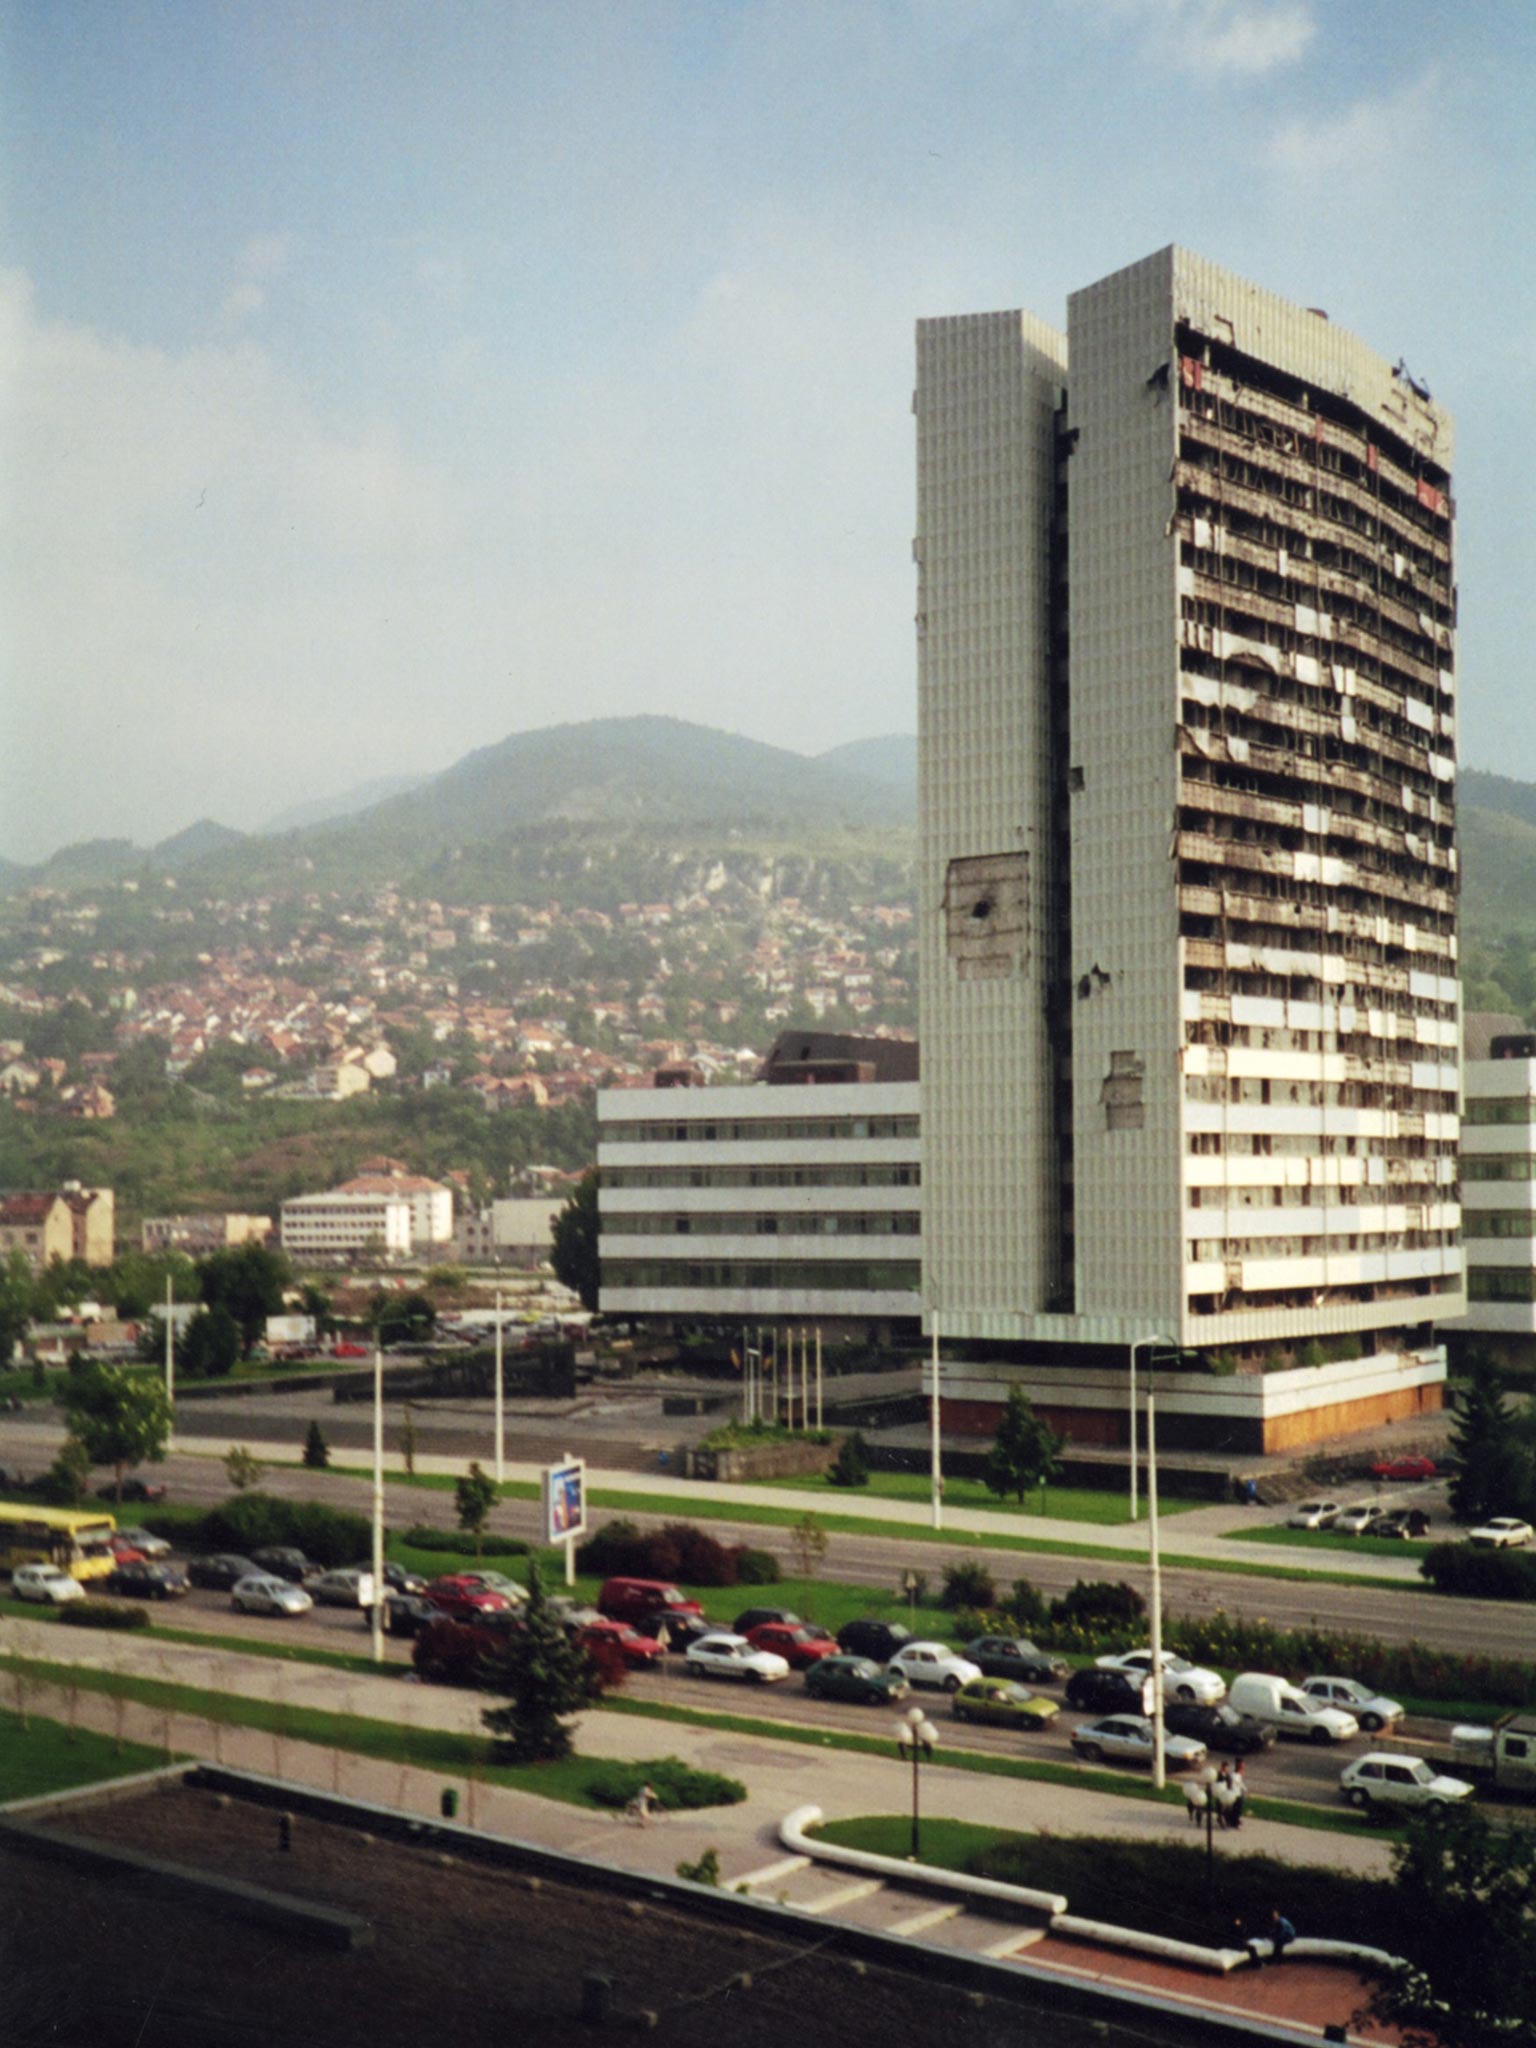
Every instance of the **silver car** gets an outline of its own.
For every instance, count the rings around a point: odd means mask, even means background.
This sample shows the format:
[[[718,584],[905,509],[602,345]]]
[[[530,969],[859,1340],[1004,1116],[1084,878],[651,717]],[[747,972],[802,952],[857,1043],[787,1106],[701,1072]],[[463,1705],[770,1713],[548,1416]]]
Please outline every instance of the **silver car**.
[[[309,1612],[314,1604],[310,1594],[302,1588],[270,1575],[256,1574],[239,1580],[231,1591],[231,1607],[238,1612],[285,1616],[296,1616]]]
[[[775,1653],[756,1649],[748,1640],[727,1630],[707,1635],[690,1644],[684,1654],[687,1669],[706,1676],[741,1680],[754,1683],[774,1682],[788,1677],[790,1668],[787,1660]]]
[[[1300,1690],[1308,1697],[1341,1709],[1354,1716],[1362,1730],[1372,1734],[1404,1718],[1405,1709],[1402,1703],[1376,1693],[1359,1681],[1335,1676],[1312,1676],[1303,1680]]]
[[[371,1586],[371,1573],[365,1574],[359,1567],[336,1569],[323,1573],[309,1583],[308,1589],[314,1601],[321,1604],[355,1607],[362,1607],[365,1581]]]
[[[1150,1719],[1138,1715],[1117,1714],[1075,1727],[1071,1737],[1072,1750],[1085,1760],[1125,1762],[1150,1766],[1154,1760],[1153,1724]],[[1196,1739],[1165,1733],[1164,1754],[1166,1767],[1177,1771],[1203,1764],[1207,1755],[1206,1745]]]

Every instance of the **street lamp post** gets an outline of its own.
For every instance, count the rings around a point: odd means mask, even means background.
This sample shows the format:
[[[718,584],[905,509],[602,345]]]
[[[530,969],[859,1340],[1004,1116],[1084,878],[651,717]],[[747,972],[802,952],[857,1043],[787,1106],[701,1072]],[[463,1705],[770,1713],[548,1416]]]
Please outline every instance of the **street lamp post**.
[[[1137,1449],[1137,1409],[1136,1364],[1138,1351],[1160,1345],[1171,1348],[1171,1340],[1155,1334],[1134,1341],[1130,1347],[1129,1400],[1128,1404],[1129,1424],[1129,1494],[1130,1518],[1134,1523],[1139,1517]]]
[[[896,1725],[895,1733],[899,1754],[903,1756],[910,1754],[912,1767],[912,1812],[910,1860],[918,1861],[920,1853],[920,1819],[919,1774],[920,1761],[931,1761],[938,1731],[928,1720],[922,1707],[914,1705]]]
[[[1213,1901],[1215,1892],[1214,1835],[1215,1809],[1216,1805],[1214,1790],[1218,1777],[1216,1766],[1206,1764],[1197,1775],[1199,1784],[1203,1787],[1205,1797],[1203,1811],[1207,1852],[1207,1883],[1208,1899]]]
[[[1165,1680],[1162,1640],[1162,1602],[1156,1454],[1155,1399],[1149,1392],[1147,1399],[1147,1421],[1150,1593],[1150,1639],[1152,1658],[1153,1781],[1156,1789],[1162,1790],[1166,1783],[1164,1701]]]
[[[932,1318],[930,1426],[930,1475],[932,1526],[936,1531],[942,1527],[943,1476],[942,1469],[940,1351],[939,1317],[936,1309]]]

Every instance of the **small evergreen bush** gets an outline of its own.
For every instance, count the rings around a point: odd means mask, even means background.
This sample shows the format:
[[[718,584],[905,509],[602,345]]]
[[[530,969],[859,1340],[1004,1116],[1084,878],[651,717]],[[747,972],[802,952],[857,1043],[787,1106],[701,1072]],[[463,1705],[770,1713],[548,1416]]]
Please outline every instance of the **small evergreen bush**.
[[[1050,1620],[1057,1624],[1107,1624],[1111,1626],[1128,1626],[1140,1622],[1145,1614],[1145,1603],[1141,1595],[1126,1582],[1085,1581],[1079,1579],[1066,1595],[1051,1603]]]
[[[740,1781],[717,1773],[696,1770],[677,1757],[668,1757],[632,1763],[617,1762],[598,1766],[586,1779],[587,1792],[598,1804],[617,1809],[625,1808],[647,1782],[651,1785],[658,1806],[672,1811],[693,1810],[744,1802],[748,1790]]]
[[[826,1474],[829,1483],[842,1488],[859,1488],[869,1485],[870,1471],[867,1445],[862,1433],[855,1431],[843,1439],[836,1457]]]
[[[317,1418],[310,1422],[304,1445],[302,1460],[305,1467],[311,1469],[328,1469],[330,1460],[329,1448]]]
[[[89,1629],[131,1631],[147,1627],[151,1621],[148,1611],[144,1606],[88,1598],[82,1601],[68,1604],[58,1609],[58,1619],[62,1624]]]
[[[405,1532],[401,1540],[407,1546],[422,1551],[461,1554],[466,1546],[462,1532],[425,1525],[415,1525]],[[522,1556],[528,1554],[530,1547],[526,1540],[487,1532],[481,1546],[484,1556]]]
[[[740,1546],[737,1550],[737,1583],[744,1585],[763,1585],[777,1583],[781,1576],[778,1560],[771,1552],[750,1546]]]
[[[946,1610],[989,1610],[996,1602],[995,1583],[989,1570],[978,1560],[960,1560],[943,1566],[943,1586],[939,1596],[939,1605]]]

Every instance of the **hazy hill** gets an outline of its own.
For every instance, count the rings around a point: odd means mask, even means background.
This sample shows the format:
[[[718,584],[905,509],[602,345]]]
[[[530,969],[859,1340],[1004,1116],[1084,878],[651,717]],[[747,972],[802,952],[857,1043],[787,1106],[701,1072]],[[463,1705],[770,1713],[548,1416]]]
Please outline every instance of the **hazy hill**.
[[[420,773],[375,778],[355,785],[337,795],[313,800],[290,807],[277,814],[260,828],[263,833],[273,835],[337,822],[367,810],[388,799],[419,787],[428,778]]]
[[[824,765],[845,773],[850,773],[902,793],[915,810],[917,787],[917,741],[915,735],[894,734],[866,740],[845,743],[816,757]]]
[[[245,834],[206,818],[156,844],[145,858],[149,866],[176,871],[184,870],[212,854],[243,843]]]

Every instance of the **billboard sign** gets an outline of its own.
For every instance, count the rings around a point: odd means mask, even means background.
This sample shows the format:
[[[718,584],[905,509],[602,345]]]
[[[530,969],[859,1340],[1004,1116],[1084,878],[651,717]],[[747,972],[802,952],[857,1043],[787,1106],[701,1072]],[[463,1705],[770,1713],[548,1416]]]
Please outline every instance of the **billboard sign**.
[[[584,1460],[574,1459],[544,1468],[541,1489],[542,1497],[544,1541],[550,1545],[585,1536],[587,1528]]]

